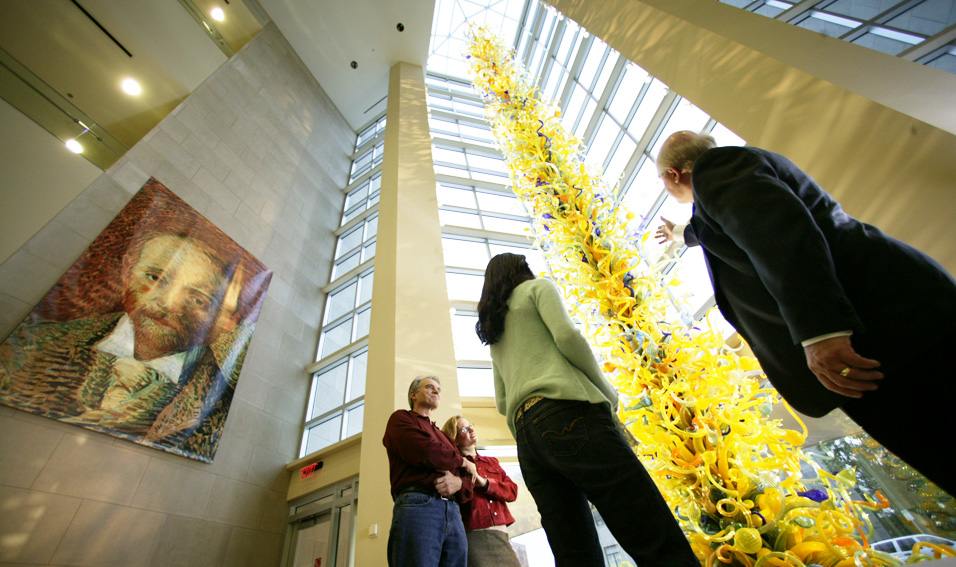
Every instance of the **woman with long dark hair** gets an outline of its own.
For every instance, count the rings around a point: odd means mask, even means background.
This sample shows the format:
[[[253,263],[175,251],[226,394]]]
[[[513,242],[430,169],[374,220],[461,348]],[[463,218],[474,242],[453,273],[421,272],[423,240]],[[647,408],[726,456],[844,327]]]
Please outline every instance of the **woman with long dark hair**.
[[[504,253],[490,259],[478,308],[477,335],[492,351],[497,410],[504,415],[517,443],[519,464],[527,486],[535,500],[558,567],[604,566],[604,558],[588,502],[593,503],[620,545],[642,567],[697,567],[699,563],[660,493],[615,424],[612,412],[618,405],[618,393],[605,378],[587,342],[571,321],[558,289],[549,279],[535,279],[523,255]]]

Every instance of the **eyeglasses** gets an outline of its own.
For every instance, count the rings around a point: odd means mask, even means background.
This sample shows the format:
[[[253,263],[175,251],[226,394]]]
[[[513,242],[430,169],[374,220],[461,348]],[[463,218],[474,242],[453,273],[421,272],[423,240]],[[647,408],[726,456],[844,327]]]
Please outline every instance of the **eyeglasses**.
[[[464,433],[469,433],[474,432],[474,427],[470,425],[466,427],[464,427],[459,429],[459,432]]]

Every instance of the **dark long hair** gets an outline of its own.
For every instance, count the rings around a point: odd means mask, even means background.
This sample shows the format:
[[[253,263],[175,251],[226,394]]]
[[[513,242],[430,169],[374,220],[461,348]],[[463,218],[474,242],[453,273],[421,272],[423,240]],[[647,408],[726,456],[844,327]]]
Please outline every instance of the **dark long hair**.
[[[491,345],[497,342],[504,330],[504,324],[508,309],[507,301],[515,287],[526,281],[534,279],[534,276],[524,256],[510,253],[503,253],[492,258],[486,267],[484,283],[478,307],[478,322],[476,326],[476,333],[483,344]]]

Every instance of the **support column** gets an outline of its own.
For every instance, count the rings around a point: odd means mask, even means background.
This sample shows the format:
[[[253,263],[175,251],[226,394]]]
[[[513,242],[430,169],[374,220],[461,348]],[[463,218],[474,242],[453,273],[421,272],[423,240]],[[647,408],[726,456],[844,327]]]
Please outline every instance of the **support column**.
[[[377,566],[386,564],[386,547],[392,512],[387,455],[381,442],[388,418],[395,409],[407,408],[407,387],[417,375],[436,375],[442,382],[442,403],[435,419],[438,424],[461,411],[444,267],[436,190],[428,122],[423,67],[399,62],[390,71],[386,128],[376,251],[363,436],[360,469],[360,496],[356,521],[355,565]],[[370,529],[377,525],[378,537],[370,537]]]

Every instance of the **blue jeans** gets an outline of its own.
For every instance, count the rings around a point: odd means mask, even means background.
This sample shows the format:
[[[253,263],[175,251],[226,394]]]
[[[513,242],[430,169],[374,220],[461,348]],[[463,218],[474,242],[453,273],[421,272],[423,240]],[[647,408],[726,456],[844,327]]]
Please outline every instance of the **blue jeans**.
[[[453,501],[440,499],[429,495],[415,492],[401,494],[395,499],[388,543],[388,566],[393,567],[466,567],[467,557],[467,542],[458,504]]]
[[[700,567],[684,535],[652,480],[622,435],[617,431],[607,406],[576,401],[544,399],[528,409],[515,425],[519,463],[526,485],[533,496],[558,567],[604,567],[604,557],[588,502],[592,502],[621,547],[642,567]]]

